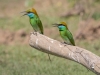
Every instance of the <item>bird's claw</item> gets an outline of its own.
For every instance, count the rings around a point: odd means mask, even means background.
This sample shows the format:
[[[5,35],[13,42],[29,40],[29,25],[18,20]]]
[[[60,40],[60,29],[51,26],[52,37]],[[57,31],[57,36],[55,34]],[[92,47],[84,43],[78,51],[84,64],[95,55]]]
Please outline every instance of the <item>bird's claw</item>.
[[[33,34],[37,36],[37,32],[32,32],[29,34]]]
[[[66,42],[61,42],[61,45],[67,46],[68,45],[72,45]]]
[[[37,36],[37,32],[33,32],[33,34]]]
[[[68,44],[65,42],[61,42],[61,46],[62,45],[66,46]]]

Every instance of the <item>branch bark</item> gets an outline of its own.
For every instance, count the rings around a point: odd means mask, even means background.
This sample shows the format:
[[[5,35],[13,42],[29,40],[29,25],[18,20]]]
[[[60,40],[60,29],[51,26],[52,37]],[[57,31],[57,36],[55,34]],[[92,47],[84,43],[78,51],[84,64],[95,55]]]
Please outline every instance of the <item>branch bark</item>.
[[[84,66],[93,72],[98,75],[100,75],[100,57],[96,55],[85,49],[81,48],[77,46],[66,45],[65,47],[65,44],[60,44],[62,43],[58,41],[50,38],[44,35],[37,33],[35,34],[31,34],[30,38],[29,43],[31,47],[36,48],[36,49],[41,51],[47,53],[57,56],[71,60],[76,62]]]

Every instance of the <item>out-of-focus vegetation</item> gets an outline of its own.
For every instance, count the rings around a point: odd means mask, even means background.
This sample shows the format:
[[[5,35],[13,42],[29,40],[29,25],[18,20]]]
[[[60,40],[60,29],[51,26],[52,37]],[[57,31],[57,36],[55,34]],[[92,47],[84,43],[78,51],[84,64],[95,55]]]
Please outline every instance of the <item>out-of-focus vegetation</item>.
[[[88,0],[89,1],[85,3],[84,1],[87,1],[87,0],[10,0],[0,0],[0,43],[0,75],[96,75],[90,71],[89,71],[84,67],[72,61],[61,58],[54,56],[51,55],[51,58],[52,62],[50,62],[46,53],[40,52],[32,48],[28,45],[28,39],[30,32],[34,31],[29,23],[29,21],[28,17],[24,16],[25,17],[21,17],[22,14],[19,12],[21,12],[28,9],[29,8],[34,7],[37,11],[39,15],[44,27],[45,35],[58,40],[61,41],[63,40],[59,37],[59,32],[57,28],[52,27],[53,22],[54,23],[57,23],[61,21],[65,21],[67,23],[70,30],[74,36],[75,38],[76,31],[77,31],[79,27],[78,25],[80,21],[85,20],[87,19],[89,15],[93,12],[92,16],[89,18],[92,18],[96,20],[100,20],[100,9],[99,11],[100,5],[100,0]],[[77,46],[79,46],[89,50],[94,53],[98,55],[100,55],[100,39],[95,39],[92,41],[86,39],[82,40],[77,40],[79,39],[75,40]],[[84,12],[83,16],[79,15],[76,15],[72,16],[63,18],[60,16],[64,13],[67,13],[70,9],[74,8],[75,4],[79,3],[77,2],[80,1],[81,4],[82,2],[83,1],[84,2],[83,8],[85,9],[85,14]],[[20,30],[24,30],[24,32],[22,31],[18,31]],[[89,2],[89,6],[88,4]]]
[[[100,19],[100,12],[95,12],[92,17],[96,20]]]

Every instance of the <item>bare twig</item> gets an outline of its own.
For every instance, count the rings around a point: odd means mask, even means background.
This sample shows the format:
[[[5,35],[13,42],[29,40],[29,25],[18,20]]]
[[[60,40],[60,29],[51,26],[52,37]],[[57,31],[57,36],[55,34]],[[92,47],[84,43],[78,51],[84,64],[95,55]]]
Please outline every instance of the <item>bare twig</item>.
[[[43,52],[51,54],[57,56],[65,58],[76,62],[84,66],[90,70],[98,75],[100,75],[100,57],[96,55],[85,49],[75,46],[68,45],[66,46],[62,44],[60,44],[62,43],[58,41],[50,38],[46,36],[42,35],[38,33],[36,34],[38,35],[31,34],[29,43],[31,47],[33,47]]]

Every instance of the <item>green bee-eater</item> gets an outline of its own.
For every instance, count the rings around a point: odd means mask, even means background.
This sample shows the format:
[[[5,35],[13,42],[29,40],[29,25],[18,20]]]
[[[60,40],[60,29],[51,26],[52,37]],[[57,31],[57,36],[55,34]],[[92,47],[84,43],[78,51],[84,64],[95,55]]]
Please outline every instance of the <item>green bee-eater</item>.
[[[29,19],[30,23],[33,28],[35,32],[39,32],[39,33],[43,34],[43,26],[41,21],[35,9],[34,8],[30,8],[32,9],[29,9],[25,11],[24,10],[24,15],[30,16],[29,17]]]
[[[43,34],[43,26],[41,21],[35,9],[34,8],[30,8],[32,9],[29,9],[23,12],[24,13],[23,17],[25,15],[29,16],[29,20],[31,25],[33,28],[35,32],[39,32],[39,33]],[[51,61],[49,54],[48,53],[49,59]]]
[[[59,23],[61,24],[53,24],[59,28],[60,35],[63,39],[65,43],[75,46],[75,42],[74,41],[73,36],[69,30],[66,23],[64,22]]]

